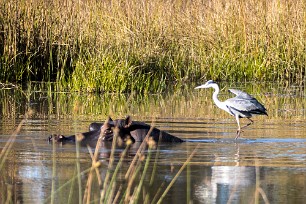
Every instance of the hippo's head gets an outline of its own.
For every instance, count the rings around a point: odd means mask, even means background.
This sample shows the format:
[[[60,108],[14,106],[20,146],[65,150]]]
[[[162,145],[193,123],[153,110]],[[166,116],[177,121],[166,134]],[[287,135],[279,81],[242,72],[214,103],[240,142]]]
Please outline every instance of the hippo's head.
[[[105,121],[105,123],[101,126],[100,131],[101,137],[102,135],[102,140],[107,141],[112,141],[114,133],[113,128],[110,124],[110,120],[111,121],[113,120],[109,117],[107,121]]]
[[[59,134],[53,134],[49,136],[48,139],[49,142],[56,141],[54,142],[59,142],[59,143],[67,140],[68,139],[64,136]]]
[[[106,121],[101,129],[101,131],[106,131],[104,130],[110,131],[114,134],[109,134],[105,135],[104,140],[109,141],[110,141],[113,139],[114,135],[118,135],[122,141],[127,141],[127,139],[131,139],[133,143],[136,140],[131,136],[130,131],[130,127],[132,123],[132,120],[130,116],[128,116],[124,119],[121,119],[113,120],[109,117],[107,121]]]

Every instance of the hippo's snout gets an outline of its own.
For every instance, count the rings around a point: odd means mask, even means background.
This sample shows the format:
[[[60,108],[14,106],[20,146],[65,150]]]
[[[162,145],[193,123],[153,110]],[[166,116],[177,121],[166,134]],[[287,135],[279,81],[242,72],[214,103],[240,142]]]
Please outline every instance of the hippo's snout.
[[[48,137],[48,142],[50,142],[54,140],[56,142],[62,142],[65,137],[63,135],[53,134]]]

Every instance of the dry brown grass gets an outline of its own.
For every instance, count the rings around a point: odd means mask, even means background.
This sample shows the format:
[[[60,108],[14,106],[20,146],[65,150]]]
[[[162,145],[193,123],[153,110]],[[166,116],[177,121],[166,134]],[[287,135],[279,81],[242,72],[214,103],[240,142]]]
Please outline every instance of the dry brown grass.
[[[243,1],[239,0],[229,1],[218,0],[214,1],[163,1],[159,0],[139,2],[135,0],[121,1],[76,1],[68,0],[64,1],[20,0],[9,1],[5,0],[1,2],[0,17],[0,42],[1,64],[3,68],[0,78],[11,81],[25,79],[31,79],[56,80],[62,82],[63,87],[78,90],[126,91],[130,90],[153,91],[163,91],[168,84],[180,85],[187,81],[194,81],[201,77],[218,79],[242,81],[253,79],[260,80],[303,81],[305,77],[305,68],[306,56],[305,52],[306,4],[303,0],[294,1],[277,0],[269,1],[263,0],[257,1],[251,0]]]

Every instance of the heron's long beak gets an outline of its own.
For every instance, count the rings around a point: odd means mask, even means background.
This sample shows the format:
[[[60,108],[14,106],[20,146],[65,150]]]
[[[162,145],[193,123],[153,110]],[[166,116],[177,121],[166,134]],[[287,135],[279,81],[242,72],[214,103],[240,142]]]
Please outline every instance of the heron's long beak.
[[[202,85],[195,87],[195,89],[206,88],[204,83],[203,85]]]

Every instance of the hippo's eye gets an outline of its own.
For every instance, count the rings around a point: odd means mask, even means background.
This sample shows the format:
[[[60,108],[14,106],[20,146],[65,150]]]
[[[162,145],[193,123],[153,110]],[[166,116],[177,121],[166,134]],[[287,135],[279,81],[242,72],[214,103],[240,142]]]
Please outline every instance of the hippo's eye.
[[[113,133],[111,132],[113,131],[108,129],[103,132],[106,134]]]

